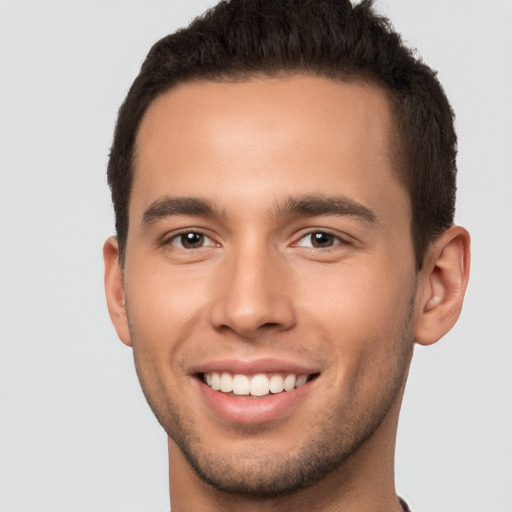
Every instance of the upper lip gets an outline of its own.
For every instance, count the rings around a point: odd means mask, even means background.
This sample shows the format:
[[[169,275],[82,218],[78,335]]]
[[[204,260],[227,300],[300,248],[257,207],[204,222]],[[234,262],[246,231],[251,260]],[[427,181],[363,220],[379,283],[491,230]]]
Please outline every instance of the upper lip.
[[[278,373],[307,375],[320,373],[320,369],[317,365],[303,364],[280,359],[266,358],[251,360],[228,359],[209,361],[198,365],[192,368],[192,373],[197,374],[211,372],[220,372],[225,371],[234,374]]]

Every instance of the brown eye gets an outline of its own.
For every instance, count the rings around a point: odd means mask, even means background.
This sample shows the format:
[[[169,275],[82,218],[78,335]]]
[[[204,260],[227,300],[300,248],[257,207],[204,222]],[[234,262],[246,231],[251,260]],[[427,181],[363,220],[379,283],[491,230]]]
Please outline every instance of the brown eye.
[[[335,240],[334,236],[328,233],[322,232],[318,232],[311,235],[311,242],[313,247],[330,247],[334,244]]]
[[[177,235],[170,240],[170,244],[174,246],[186,249],[194,249],[199,248],[213,244],[213,241],[207,236],[197,232],[188,232]]]
[[[317,231],[309,233],[301,238],[297,244],[298,245],[303,247],[318,248],[329,248],[335,245],[342,243],[342,241],[339,237],[328,232],[322,231]]]

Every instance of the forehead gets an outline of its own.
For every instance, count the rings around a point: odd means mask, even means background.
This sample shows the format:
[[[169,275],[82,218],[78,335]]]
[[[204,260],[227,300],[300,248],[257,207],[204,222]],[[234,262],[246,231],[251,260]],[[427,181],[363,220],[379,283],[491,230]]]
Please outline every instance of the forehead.
[[[395,188],[401,188],[392,169],[390,145],[391,115],[386,93],[378,87],[360,82],[347,82],[312,76],[262,78],[241,82],[199,82],[182,84],[158,97],[149,107],[142,121],[136,140],[135,172],[132,198],[134,202],[148,202],[162,195],[188,195],[226,202],[226,198],[243,194],[245,201],[260,201],[264,193],[271,196],[311,193],[342,192],[363,203],[384,192],[382,188],[392,183]]]

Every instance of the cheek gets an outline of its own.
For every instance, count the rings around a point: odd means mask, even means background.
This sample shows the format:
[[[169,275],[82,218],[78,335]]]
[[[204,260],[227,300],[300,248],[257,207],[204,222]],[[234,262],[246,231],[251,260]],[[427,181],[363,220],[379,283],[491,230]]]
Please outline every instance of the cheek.
[[[403,383],[412,354],[413,340],[413,330],[411,326],[411,302],[415,293],[406,286],[400,294],[392,295],[359,282],[357,286],[358,292],[342,296],[336,304],[326,303],[322,310],[321,325],[318,330],[323,329],[321,344],[328,342],[331,361],[327,376],[337,397],[336,402],[347,408],[349,403],[360,410],[374,410],[388,393],[394,394]]]
[[[132,330],[136,340],[143,340],[145,350],[173,352],[181,345],[182,341],[204,322],[207,283],[198,275],[172,270],[169,266],[163,265],[159,268],[153,263],[145,266],[141,265],[142,271],[134,272],[127,281],[126,298],[129,309]]]
[[[176,377],[183,374],[182,364],[187,352],[190,339],[205,339],[198,332],[204,324],[204,290],[188,276],[183,278],[176,272],[170,273],[170,268],[165,264],[158,269],[156,264],[147,264],[138,268],[138,273],[132,271],[125,290],[136,371],[148,403],[159,418],[166,418],[165,423],[171,424],[176,405],[187,394],[181,385],[179,395],[169,393],[173,389],[177,389]]]
[[[298,306],[303,312],[298,311],[298,318],[308,319],[312,330],[320,333],[321,339],[329,340],[330,348],[338,358],[346,362],[346,366],[358,367],[365,360],[378,360],[385,363],[391,352],[395,353],[402,341],[405,328],[411,313],[411,302],[414,296],[415,284],[414,272],[391,267],[385,264],[377,265],[352,265],[322,270],[323,275],[310,273],[308,279],[302,281],[302,299]]]

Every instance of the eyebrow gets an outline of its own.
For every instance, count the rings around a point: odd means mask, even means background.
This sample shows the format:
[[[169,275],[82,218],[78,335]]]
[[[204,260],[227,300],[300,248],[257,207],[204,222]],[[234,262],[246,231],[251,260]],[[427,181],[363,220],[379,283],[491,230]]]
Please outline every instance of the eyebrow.
[[[375,213],[367,207],[353,200],[343,196],[305,195],[297,197],[289,197],[279,204],[275,212],[275,217],[296,216],[317,216],[328,215],[357,217],[370,224],[377,224],[377,219]],[[190,197],[175,197],[165,196],[154,201],[143,213],[142,224],[147,227],[161,219],[171,216],[187,215],[213,217],[220,217],[220,213],[213,203],[205,199]]]
[[[207,216],[211,217],[220,215],[211,202],[203,199],[191,197],[172,197],[166,196],[156,200],[144,211],[142,219],[142,224],[147,227],[161,219],[170,216],[184,215]]]
[[[357,217],[370,224],[377,224],[377,218],[374,212],[367,207],[353,200],[343,196],[307,195],[296,197],[290,197],[280,204],[277,210],[277,216],[293,215],[304,216],[319,216],[323,215],[346,216],[352,216]]]

